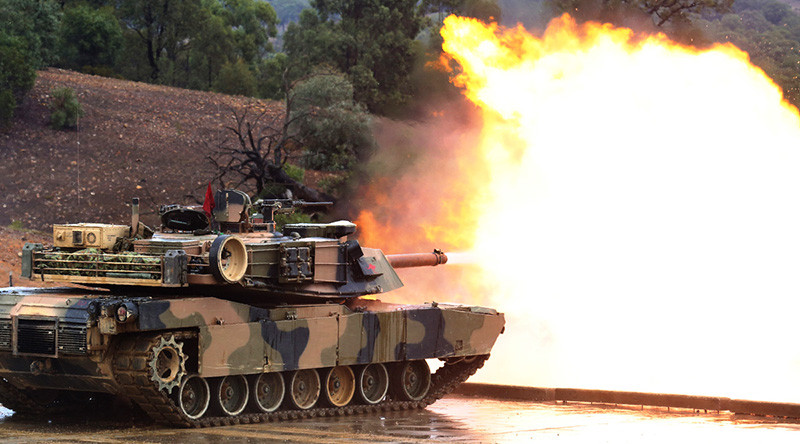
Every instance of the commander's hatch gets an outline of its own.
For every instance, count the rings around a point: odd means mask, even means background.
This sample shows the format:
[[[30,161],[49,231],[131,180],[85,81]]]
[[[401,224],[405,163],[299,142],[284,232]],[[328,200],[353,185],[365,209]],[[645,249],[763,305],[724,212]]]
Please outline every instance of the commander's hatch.
[[[160,217],[162,226],[177,231],[189,231],[204,230],[208,228],[210,223],[209,218],[203,210],[191,207],[186,207],[175,205],[162,207]]]

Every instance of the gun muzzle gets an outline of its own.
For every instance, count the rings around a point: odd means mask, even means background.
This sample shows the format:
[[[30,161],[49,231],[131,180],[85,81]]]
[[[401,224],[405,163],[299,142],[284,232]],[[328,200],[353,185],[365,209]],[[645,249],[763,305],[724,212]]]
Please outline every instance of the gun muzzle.
[[[446,263],[448,259],[445,253],[438,249],[431,253],[392,254],[385,256],[393,268],[408,268],[415,267],[434,266]]]

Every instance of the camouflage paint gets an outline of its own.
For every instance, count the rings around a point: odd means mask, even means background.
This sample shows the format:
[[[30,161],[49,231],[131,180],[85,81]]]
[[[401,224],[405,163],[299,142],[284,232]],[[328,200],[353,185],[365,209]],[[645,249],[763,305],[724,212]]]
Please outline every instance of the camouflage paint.
[[[503,315],[485,308],[428,304],[417,306],[398,306],[374,301],[362,301],[365,306],[352,309],[340,304],[297,305],[262,308],[217,298],[197,297],[167,299],[107,297],[107,293],[66,290],[25,291],[20,289],[0,290],[0,322],[28,318],[47,319],[72,325],[86,325],[88,346],[83,356],[16,356],[11,351],[0,350],[0,376],[14,381],[20,387],[53,388],[115,392],[119,390],[111,370],[117,334],[152,331],[193,330],[197,333],[196,351],[192,341],[187,342],[185,351],[196,359],[200,376],[212,377],[375,363],[389,363],[397,361],[488,354],[504,325]],[[138,321],[130,323],[117,323],[114,318],[118,306],[123,303],[138,307]],[[31,372],[32,364],[45,364],[46,372]],[[104,331],[99,327],[109,324],[116,326]]]
[[[217,376],[256,373],[264,371],[281,371],[409,360],[488,354],[503,326],[503,315],[482,314],[456,309],[444,309],[428,306],[412,310],[366,313],[335,314],[305,319],[269,320],[233,325],[213,325],[200,327],[200,374],[204,376]]]

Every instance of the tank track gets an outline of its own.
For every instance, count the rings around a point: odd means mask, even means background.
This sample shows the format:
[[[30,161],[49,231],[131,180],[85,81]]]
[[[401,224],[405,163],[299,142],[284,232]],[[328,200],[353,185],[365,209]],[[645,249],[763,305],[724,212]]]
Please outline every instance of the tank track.
[[[4,379],[0,379],[0,402],[3,406],[12,410],[21,415],[30,415],[41,414],[48,410],[48,406],[38,402],[9,382]]]
[[[15,415],[28,416],[33,416],[45,414],[66,414],[76,411],[76,407],[84,407],[100,401],[98,394],[80,392],[58,391],[48,390],[46,394],[36,390],[22,390],[4,378],[0,378],[0,405],[14,411]],[[37,392],[41,395],[37,399]]]
[[[371,413],[417,409],[424,408],[451,392],[460,384],[465,381],[481,367],[489,356],[487,355],[447,362],[431,376],[431,385],[427,396],[419,401],[398,401],[387,399],[375,405],[349,405],[337,408],[325,407],[316,407],[305,410],[280,409],[270,413],[245,413],[232,417],[204,417],[194,421],[182,414],[179,407],[171,397],[158,389],[157,384],[149,378],[148,363],[152,357],[150,350],[163,338],[174,334],[178,341],[196,336],[190,332],[172,332],[159,335],[124,339],[118,348],[114,363],[116,379],[124,391],[121,393],[137,404],[151,418],[156,422],[171,426],[186,427],[206,427],[292,420],[305,418],[343,416]]]

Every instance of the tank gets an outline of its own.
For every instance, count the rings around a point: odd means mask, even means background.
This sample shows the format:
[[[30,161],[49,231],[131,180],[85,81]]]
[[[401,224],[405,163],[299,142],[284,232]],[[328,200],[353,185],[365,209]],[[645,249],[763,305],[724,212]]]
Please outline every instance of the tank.
[[[277,232],[274,214],[317,205],[289,200],[262,200],[252,203],[247,195],[235,190],[220,190],[203,208],[172,205],[159,208],[161,225],[154,231],[139,221],[138,201],[134,199],[130,226],[92,223],[54,225],[52,245],[26,244],[22,253],[24,278],[78,284],[82,287],[40,288],[11,287],[0,291],[0,403],[20,413],[56,413],[95,398],[118,398],[136,404],[154,421],[172,426],[194,427],[422,408],[447,394],[481,367],[504,328],[504,315],[490,308],[433,302],[415,305],[385,303],[376,296],[403,286],[395,268],[442,265],[448,260],[443,252],[386,255],[348,238],[357,227],[347,220],[325,224],[288,224]],[[439,359],[441,366],[432,374],[428,361]]]

